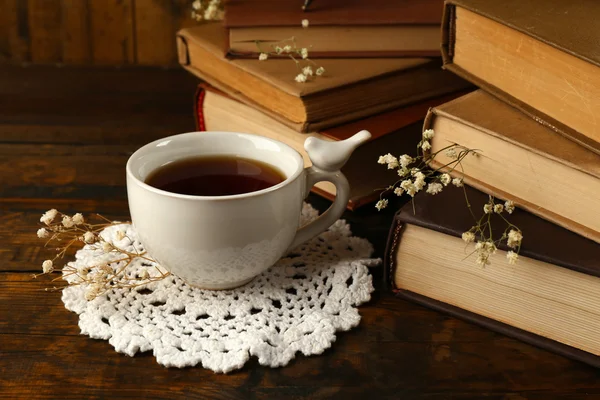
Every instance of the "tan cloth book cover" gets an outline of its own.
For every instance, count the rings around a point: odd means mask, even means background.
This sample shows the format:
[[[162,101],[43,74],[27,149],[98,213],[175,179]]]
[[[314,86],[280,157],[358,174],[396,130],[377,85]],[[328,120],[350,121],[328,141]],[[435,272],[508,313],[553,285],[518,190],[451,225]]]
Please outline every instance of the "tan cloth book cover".
[[[444,60],[444,67],[518,108],[534,120],[600,154],[600,57],[600,2],[593,0],[570,1],[556,0],[538,0],[528,1],[514,0],[498,1],[476,0],[447,0],[442,25],[442,52]]]

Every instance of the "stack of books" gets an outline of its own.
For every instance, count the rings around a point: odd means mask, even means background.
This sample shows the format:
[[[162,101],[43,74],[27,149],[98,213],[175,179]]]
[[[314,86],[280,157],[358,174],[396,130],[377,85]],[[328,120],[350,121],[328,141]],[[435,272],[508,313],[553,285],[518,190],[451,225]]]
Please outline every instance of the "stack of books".
[[[450,174],[464,179],[467,189],[448,188],[438,195],[420,194],[397,214],[390,234],[386,262],[389,281],[399,296],[468,320],[528,342],[600,367],[600,195],[600,36],[596,20],[600,13],[600,3],[591,1],[537,0],[533,1],[507,0],[500,2],[473,0],[448,0],[445,5],[442,48],[445,68],[474,83],[481,89],[431,109],[426,117],[424,129],[433,129],[432,153],[454,144],[478,150],[479,156],[467,156],[461,163],[465,173],[454,171]],[[474,244],[466,245],[460,237],[475,223],[471,212],[481,215],[490,195],[505,200],[512,200],[518,208],[508,219],[522,231],[523,239],[518,262],[512,266],[507,259],[508,246],[502,247],[490,258],[491,264],[481,268],[470,256]],[[502,237],[506,224],[499,215],[494,215],[496,231],[492,233],[495,238]],[[433,167],[441,168],[452,160],[442,151],[437,155]],[[472,208],[466,208],[465,193]]]
[[[299,151],[310,165],[303,147],[306,137],[313,136],[328,140],[342,140],[363,129],[371,131],[372,141],[358,148],[342,171],[349,180],[351,188],[349,208],[353,210],[378,198],[380,191],[395,181],[394,171],[382,171],[377,158],[391,149],[409,154],[416,153],[416,144],[420,138],[423,119],[430,107],[442,104],[467,92],[473,86],[465,80],[443,69],[439,44],[443,0],[385,0],[361,1],[319,0],[312,3],[310,12],[302,12],[303,1],[231,0],[225,3],[225,18],[223,22],[204,23],[177,33],[179,61],[182,66],[201,79],[195,106],[198,130],[247,132],[265,136],[284,142]],[[306,82],[298,82],[294,79],[301,70],[285,51],[278,55],[273,53],[276,43],[293,43],[300,48],[307,48],[309,57],[326,72],[319,76],[309,76]],[[335,193],[334,185],[320,181],[313,191],[331,199]],[[259,60],[260,53],[269,50],[272,54],[265,60]],[[301,26],[304,19],[308,19],[308,27]],[[307,61],[296,56],[302,66]]]

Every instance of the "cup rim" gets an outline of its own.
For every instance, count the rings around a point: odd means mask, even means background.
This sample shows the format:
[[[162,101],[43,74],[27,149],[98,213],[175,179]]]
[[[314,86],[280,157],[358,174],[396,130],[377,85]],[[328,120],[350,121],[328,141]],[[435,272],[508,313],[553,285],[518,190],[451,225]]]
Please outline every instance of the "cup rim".
[[[180,199],[197,200],[223,201],[240,199],[259,196],[275,191],[289,184],[300,176],[304,170],[304,162],[301,154],[290,146],[282,142],[266,137],[259,135],[239,132],[219,131],[193,131],[164,137],[148,143],[137,149],[128,159],[126,166],[126,175],[142,188],[161,195]],[[299,166],[298,170],[278,184],[256,191],[232,195],[216,196],[201,196],[175,193],[153,187],[137,177],[132,170],[132,165],[133,161],[140,153],[165,141],[176,140],[185,136],[197,135],[207,134],[232,135],[239,137],[249,137],[270,142],[276,145],[287,149],[295,158]]]

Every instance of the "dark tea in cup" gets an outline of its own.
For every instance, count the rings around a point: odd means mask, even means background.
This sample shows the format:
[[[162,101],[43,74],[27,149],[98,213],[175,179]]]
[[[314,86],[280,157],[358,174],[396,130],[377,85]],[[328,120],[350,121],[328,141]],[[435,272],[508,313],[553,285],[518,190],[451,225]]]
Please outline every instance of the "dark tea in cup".
[[[242,194],[262,190],[281,183],[286,179],[285,175],[272,165],[256,160],[227,155],[203,156],[184,159],[169,163],[152,172],[144,182],[149,185],[162,190],[179,194],[201,196],[222,196]]]

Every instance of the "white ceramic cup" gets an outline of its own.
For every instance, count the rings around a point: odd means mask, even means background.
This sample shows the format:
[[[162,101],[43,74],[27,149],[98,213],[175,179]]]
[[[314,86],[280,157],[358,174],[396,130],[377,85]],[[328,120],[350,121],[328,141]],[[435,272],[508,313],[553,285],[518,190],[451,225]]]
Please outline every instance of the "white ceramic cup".
[[[133,224],[146,251],[165,268],[191,285],[206,289],[229,289],[243,285],[271,266],[290,249],[323,232],[341,216],[348,202],[349,188],[347,180],[339,170],[356,147],[371,137],[368,131],[361,131],[346,141],[329,142],[310,137],[304,144],[314,165],[305,169],[302,156],[292,148],[280,142],[256,135],[228,132],[192,132],[164,138],[145,145],[131,156],[126,166],[128,201]],[[274,166],[284,174],[286,180],[276,185],[259,191],[227,196],[197,196],[172,193],[149,186],[144,182],[153,171],[170,162],[204,155],[208,156],[223,155],[235,156],[262,161]],[[314,221],[298,230],[302,202],[317,181],[330,181],[336,185],[336,199],[328,210]]]

